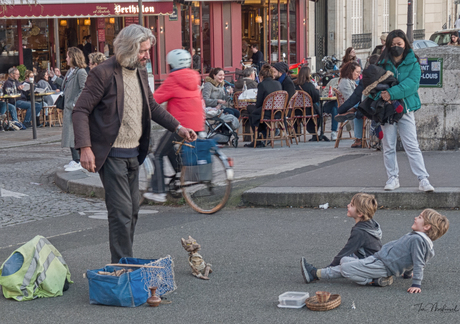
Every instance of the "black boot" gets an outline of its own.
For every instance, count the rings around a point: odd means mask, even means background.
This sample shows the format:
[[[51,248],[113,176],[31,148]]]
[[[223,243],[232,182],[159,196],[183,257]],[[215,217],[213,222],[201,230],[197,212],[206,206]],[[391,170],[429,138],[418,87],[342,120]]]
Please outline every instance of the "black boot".
[[[43,124],[40,124],[40,118],[38,115],[36,118],[36,123],[37,127],[43,127]]]

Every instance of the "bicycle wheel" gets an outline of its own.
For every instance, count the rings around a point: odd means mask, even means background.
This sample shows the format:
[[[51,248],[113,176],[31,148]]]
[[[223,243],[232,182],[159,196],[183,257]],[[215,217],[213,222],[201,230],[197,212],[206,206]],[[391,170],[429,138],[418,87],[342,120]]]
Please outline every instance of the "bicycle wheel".
[[[212,154],[212,175],[211,180],[204,180],[206,181],[196,180],[199,178],[196,166],[183,166],[181,170],[181,187],[183,196],[188,204],[197,212],[205,214],[211,214],[216,212],[223,208],[229,199],[231,191],[231,180],[228,179],[227,172],[223,163],[217,154]],[[230,169],[229,171],[234,171]]]

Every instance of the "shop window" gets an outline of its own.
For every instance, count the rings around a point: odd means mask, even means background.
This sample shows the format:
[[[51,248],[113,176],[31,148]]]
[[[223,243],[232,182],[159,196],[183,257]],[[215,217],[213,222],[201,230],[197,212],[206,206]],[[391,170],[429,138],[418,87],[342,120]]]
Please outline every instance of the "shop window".
[[[290,0],[289,3],[289,42],[290,46],[289,63],[291,64],[296,63],[302,59],[298,58],[297,57],[297,53],[296,32],[297,25],[296,16],[296,4],[294,0]]]
[[[18,36],[17,29],[16,20],[12,20],[0,19],[0,73],[4,74],[7,73],[8,69],[19,64],[18,47]],[[0,76],[3,78],[6,76]]]
[[[190,6],[182,5],[181,8],[182,43],[182,47],[191,52],[192,57],[192,68],[201,73],[208,73],[211,68],[211,49],[210,12],[210,8],[208,3],[198,2],[192,2]],[[204,72],[201,71],[201,62],[203,62]]]
[[[279,37],[278,33],[280,25],[279,26],[278,5],[278,1],[276,0],[272,0],[269,4],[269,10],[271,15],[271,19],[269,19],[271,38],[270,41],[270,48],[271,56],[270,58],[271,62],[278,62],[279,60],[278,45],[279,45],[278,41]]]

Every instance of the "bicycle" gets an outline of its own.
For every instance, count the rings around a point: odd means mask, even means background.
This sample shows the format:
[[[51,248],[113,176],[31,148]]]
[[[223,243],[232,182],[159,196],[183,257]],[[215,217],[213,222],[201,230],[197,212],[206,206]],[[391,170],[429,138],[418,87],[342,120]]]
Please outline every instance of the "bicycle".
[[[231,183],[233,179],[233,160],[225,156],[219,149],[213,140],[208,140],[196,139],[195,146],[184,142],[172,142],[179,147],[175,151],[181,166],[179,177],[177,173],[169,176],[165,175],[165,178],[169,179],[167,186],[167,190],[170,195],[175,198],[183,197],[189,206],[197,212],[205,214],[212,214],[222,209],[228,201],[231,191]],[[151,182],[151,178],[154,172],[154,166],[153,162],[154,156],[151,145],[149,153],[144,162],[140,167],[139,178],[139,186],[141,194],[140,205],[144,199],[142,195],[150,189]],[[208,141],[212,141],[212,146],[208,151],[205,158],[210,161],[204,161],[201,155],[211,143]],[[182,152],[184,146],[188,148]],[[181,162],[185,159],[185,163]]]

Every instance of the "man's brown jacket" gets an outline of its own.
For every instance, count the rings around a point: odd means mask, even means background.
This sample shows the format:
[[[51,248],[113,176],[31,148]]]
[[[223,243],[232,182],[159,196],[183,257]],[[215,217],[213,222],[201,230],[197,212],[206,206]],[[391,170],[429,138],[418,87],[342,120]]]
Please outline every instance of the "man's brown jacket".
[[[89,74],[84,88],[74,108],[72,117],[75,139],[75,148],[91,147],[96,159],[96,171],[100,170],[106,159],[118,135],[124,111],[124,91],[122,75],[122,69],[114,56],[92,70]],[[151,124],[150,119],[172,132],[178,127],[179,123],[175,118],[155,102],[149,87],[147,71],[143,69],[137,69],[143,97],[142,126],[142,135],[140,140],[138,161],[142,164],[148,152]]]

